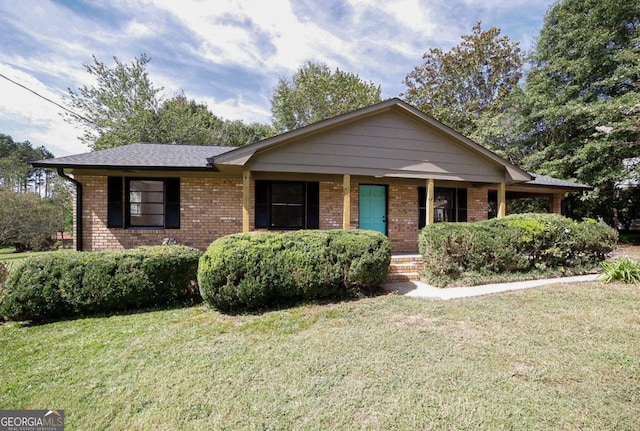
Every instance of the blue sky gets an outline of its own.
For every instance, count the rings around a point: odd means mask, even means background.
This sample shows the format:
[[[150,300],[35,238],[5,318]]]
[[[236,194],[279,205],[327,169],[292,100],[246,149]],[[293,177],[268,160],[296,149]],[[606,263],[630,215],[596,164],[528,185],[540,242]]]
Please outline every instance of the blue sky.
[[[122,0],[96,1],[0,0],[0,73],[63,105],[68,89],[94,84],[82,65],[92,63],[92,55],[112,66],[114,56],[127,64],[143,52],[153,60],[146,68],[155,87],[164,87],[162,94],[167,99],[183,91],[189,98],[205,103],[214,114],[225,119],[270,123],[270,97],[279,77],[292,75],[305,60],[321,61],[381,86],[383,98],[396,97],[404,90],[402,81],[411,70],[422,62],[422,55],[430,48],[448,49],[460,42],[460,35],[470,33],[475,22],[481,19],[483,30],[495,26],[527,50],[531,48],[542,26],[544,15],[553,2],[549,0],[238,0]],[[89,151],[77,138],[82,132],[63,120],[61,109],[0,77],[0,133],[10,134],[16,141],[28,140],[35,146],[44,145],[57,156]]]

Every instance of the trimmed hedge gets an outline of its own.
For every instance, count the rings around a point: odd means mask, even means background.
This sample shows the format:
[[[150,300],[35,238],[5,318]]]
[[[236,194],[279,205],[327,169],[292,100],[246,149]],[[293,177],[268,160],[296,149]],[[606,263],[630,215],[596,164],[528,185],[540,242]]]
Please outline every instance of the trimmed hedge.
[[[300,300],[357,296],[380,288],[385,283],[391,256],[390,242],[387,237],[377,232],[361,230],[304,230],[284,233],[270,233],[237,234],[221,238],[212,243],[200,260],[198,272],[198,282],[201,294],[206,303],[222,311],[258,309],[279,303]]]
[[[581,222],[577,222],[557,214],[514,214],[506,217],[471,223],[441,223],[425,226],[419,237],[419,248],[424,260],[424,274],[430,283],[442,285],[459,278],[464,274],[474,273],[484,275],[516,271],[523,272],[556,268],[570,268],[593,267],[615,249],[617,241],[617,232],[606,224],[589,219]]]
[[[152,246],[133,249],[120,252],[61,252],[28,258],[18,264],[11,270],[0,297],[0,315],[10,320],[41,320],[96,313],[111,312],[164,305],[190,299],[199,301],[199,293],[195,284],[198,260],[202,253],[198,250],[182,246]]]

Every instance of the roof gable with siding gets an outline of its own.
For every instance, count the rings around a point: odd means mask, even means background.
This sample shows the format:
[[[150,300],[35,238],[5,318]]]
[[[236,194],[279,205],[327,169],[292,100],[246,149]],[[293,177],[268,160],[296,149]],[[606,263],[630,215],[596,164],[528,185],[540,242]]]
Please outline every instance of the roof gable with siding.
[[[391,99],[384,102],[310,125],[257,143],[235,149],[214,158],[214,164],[223,170],[225,165],[239,165],[251,171],[347,174],[382,177],[420,178],[491,183],[528,181],[532,178],[525,172],[477,144],[398,99]]]
[[[490,161],[448,137],[396,111],[386,111],[339,127],[294,140],[283,145],[258,152],[244,166],[253,171],[345,174],[369,176],[424,178],[495,183],[506,180],[504,167]]]

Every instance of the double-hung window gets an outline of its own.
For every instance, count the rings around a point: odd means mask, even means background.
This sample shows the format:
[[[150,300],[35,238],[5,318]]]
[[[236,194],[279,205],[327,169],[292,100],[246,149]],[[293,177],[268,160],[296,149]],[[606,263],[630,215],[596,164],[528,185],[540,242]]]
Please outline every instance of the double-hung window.
[[[315,182],[293,181],[274,181],[256,180],[255,185],[255,224],[256,228],[280,230],[295,229],[319,229],[319,183]]]
[[[180,227],[180,178],[144,178],[108,177],[108,227],[145,228],[157,228],[176,229]]]
[[[436,187],[434,190],[434,222],[463,222],[467,220],[467,190],[460,188],[446,188]],[[423,228],[426,224],[426,187],[419,187],[418,192],[419,228]]]

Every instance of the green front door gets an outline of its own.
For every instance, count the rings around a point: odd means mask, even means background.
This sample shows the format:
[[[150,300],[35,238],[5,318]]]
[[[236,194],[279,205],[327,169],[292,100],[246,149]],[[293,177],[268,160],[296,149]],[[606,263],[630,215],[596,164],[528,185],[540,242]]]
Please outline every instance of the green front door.
[[[387,216],[386,193],[386,186],[382,185],[359,185],[359,228],[363,229],[375,230],[387,235]]]

